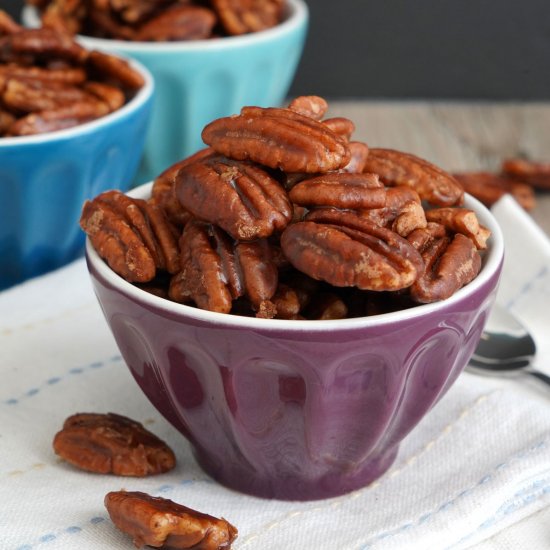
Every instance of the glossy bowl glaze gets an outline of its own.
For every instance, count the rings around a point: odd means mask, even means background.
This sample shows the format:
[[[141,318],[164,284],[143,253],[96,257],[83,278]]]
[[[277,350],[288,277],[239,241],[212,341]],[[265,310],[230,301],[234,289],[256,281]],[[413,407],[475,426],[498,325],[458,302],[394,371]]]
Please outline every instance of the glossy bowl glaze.
[[[0,290],[61,266],[83,254],[85,239],[78,223],[83,202],[107,189],[118,188],[124,190],[129,189],[138,168],[144,145],[144,138],[151,112],[154,86],[150,73],[141,64],[134,62],[133,66],[144,75],[146,83],[130,101],[120,109],[103,117],[76,127],[39,135],[9,138],[0,138]]]
[[[87,242],[87,262],[97,296],[123,356],[139,386],[161,413],[189,439],[199,462],[210,475],[228,487],[262,497],[305,500],[332,497],[364,486],[383,474],[395,458],[400,442],[448,389],[466,365],[478,341],[494,298],[503,260],[503,237],[492,215],[477,200],[467,197],[466,205],[475,209],[482,223],[493,232],[479,277],[445,301],[378,316],[328,321],[296,321],[259,319],[214,313],[170,302],[134,287],[112,272]],[[135,196],[148,197],[149,186],[143,186],[130,193]]]
[[[302,53],[308,25],[308,10],[304,0],[289,0],[284,22],[271,29],[246,35],[204,40],[159,43],[122,41],[79,36],[79,41],[91,48],[120,53],[137,59],[150,70],[155,79],[156,93],[151,123],[147,137],[144,157],[137,179],[139,183],[151,180],[168,167],[204,146],[200,136],[205,125],[216,118],[237,113],[243,105],[273,106],[281,104],[286,96]],[[32,8],[25,8],[22,18],[28,26],[36,26],[38,21]]]

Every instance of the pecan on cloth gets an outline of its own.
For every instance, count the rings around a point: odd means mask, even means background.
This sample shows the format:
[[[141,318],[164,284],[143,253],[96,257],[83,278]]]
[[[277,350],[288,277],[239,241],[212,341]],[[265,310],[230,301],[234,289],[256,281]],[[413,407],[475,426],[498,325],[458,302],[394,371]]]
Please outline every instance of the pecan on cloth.
[[[67,418],[62,429],[54,437],[53,446],[56,453],[71,464],[81,469],[95,473],[142,477],[167,472],[175,466],[175,457],[173,452],[163,441],[147,430],[141,424],[126,417],[112,413],[103,414],[91,413],[80,413]]]
[[[131,536],[136,547],[140,548],[146,545],[156,548],[162,548],[173,550],[228,550],[237,536],[238,530],[223,518],[219,519],[192,509],[167,499],[151,496],[142,492],[113,491],[105,496],[104,503],[111,519],[117,528]]]

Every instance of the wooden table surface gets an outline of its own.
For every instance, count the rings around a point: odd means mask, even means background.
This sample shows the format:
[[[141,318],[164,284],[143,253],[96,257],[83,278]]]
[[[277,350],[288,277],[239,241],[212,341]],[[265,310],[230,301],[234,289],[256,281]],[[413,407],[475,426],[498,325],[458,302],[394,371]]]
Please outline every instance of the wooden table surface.
[[[346,101],[330,102],[330,116],[346,116],[356,123],[355,139],[363,141],[373,147],[387,147],[410,152],[428,160],[451,172],[475,170],[498,170],[502,159],[519,155],[541,161],[550,162],[550,103],[432,102]],[[530,214],[550,237],[550,192],[539,192],[536,197],[536,207]]]

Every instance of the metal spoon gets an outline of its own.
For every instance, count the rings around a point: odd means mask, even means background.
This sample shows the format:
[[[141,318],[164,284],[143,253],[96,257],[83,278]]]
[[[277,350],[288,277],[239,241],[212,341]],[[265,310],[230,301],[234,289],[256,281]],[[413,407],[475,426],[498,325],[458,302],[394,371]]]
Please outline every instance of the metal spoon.
[[[500,376],[508,374],[529,374],[550,385],[550,376],[534,369],[531,364],[536,352],[536,346],[532,337],[523,325],[509,312],[504,308],[495,304],[490,314],[479,343],[466,370],[480,374],[488,374]]]

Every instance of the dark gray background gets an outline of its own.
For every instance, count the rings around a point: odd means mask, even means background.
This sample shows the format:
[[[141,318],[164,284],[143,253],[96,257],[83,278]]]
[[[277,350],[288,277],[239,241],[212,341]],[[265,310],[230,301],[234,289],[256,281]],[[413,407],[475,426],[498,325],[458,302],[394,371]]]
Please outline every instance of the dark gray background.
[[[370,98],[540,100],[550,99],[550,0],[308,0],[310,11],[310,30],[303,57],[290,94],[312,93],[332,98]],[[23,0],[0,0],[1,8],[18,15]]]

